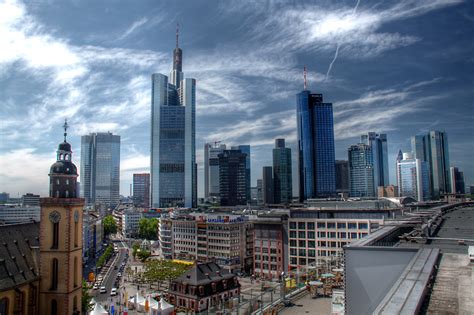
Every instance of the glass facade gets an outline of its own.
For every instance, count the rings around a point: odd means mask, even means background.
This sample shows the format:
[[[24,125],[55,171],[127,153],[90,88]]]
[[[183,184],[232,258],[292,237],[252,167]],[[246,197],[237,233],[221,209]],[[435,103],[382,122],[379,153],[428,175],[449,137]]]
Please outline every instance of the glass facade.
[[[138,207],[144,207],[146,208],[150,206],[150,200],[149,196],[150,192],[150,173],[143,173],[141,174],[133,174],[133,197],[134,205]]]
[[[220,154],[218,155],[219,161],[220,202],[221,206],[227,206],[244,205],[247,203],[246,194],[246,154],[238,150],[225,150]]]
[[[387,135],[385,134],[378,134],[374,132],[370,132],[361,136],[361,143],[368,144],[371,148],[373,157],[374,179],[374,185],[375,189],[379,186],[389,186],[388,156]]]
[[[374,197],[375,195],[374,179],[373,158],[372,150],[370,146],[365,144],[357,144],[349,147],[348,152],[350,187],[350,197]]]
[[[291,203],[293,194],[292,191],[292,168],[291,149],[285,147],[285,139],[275,139],[275,147],[273,150],[273,169],[274,191],[274,203],[279,204],[286,204]]]
[[[184,78],[181,68],[182,51],[177,47],[174,53],[179,55],[179,62],[175,61],[171,76],[171,83],[169,83],[168,77],[162,74],[152,74],[151,134],[151,207],[195,207],[197,203],[197,169],[195,153],[195,79]]]
[[[403,160],[397,163],[397,173],[399,192],[400,197],[411,197],[419,201],[425,201],[431,199],[430,186],[430,175],[428,163],[419,159],[414,159],[411,154],[404,154]]]
[[[81,137],[81,195],[89,205],[99,203],[111,207],[115,207],[119,202],[120,180],[120,136],[109,133],[93,133]]]
[[[297,116],[298,138],[298,158],[299,180],[299,197],[301,201],[311,198],[328,197],[335,195],[335,156],[334,139],[333,116],[332,103],[323,103],[323,98],[322,94],[312,94],[306,90],[297,95]]]
[[[245,170],[246,176],[246,199],[251,201],[251,152],[250,145],[237,145],[239,146],[234,146],[233,145],[232,150],[240,150],[241,152],[246,154],[246,167],[245,165],[246,172]]]
[[[451,191],[449,151],[447,133],[439,131],[431,131],[427,134],[414,136],[411,140],[413,154],[415,159],[419,159],[428,163],[430,175],[430,188],[433,198],[438,199],[443,194]]]

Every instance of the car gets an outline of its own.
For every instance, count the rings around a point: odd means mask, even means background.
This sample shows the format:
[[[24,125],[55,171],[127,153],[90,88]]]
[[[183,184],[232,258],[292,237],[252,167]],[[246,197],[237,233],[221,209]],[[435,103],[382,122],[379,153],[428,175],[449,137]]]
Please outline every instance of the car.
[[[120,273],[119,271],[117,274],[117,277],[121,277],[122,275],[121,271]]]
[[[116,265],[114,265],[114,270],[117,270],[118,268],[118,266]]]
[[[96,282],[93,286],[93,290],[95,290],[99,289],[99,284],[97,283]]]
[[[107,291],[105,286],[101,286],[100,289],[99,293],[100,291],[101,295],[102,293],[106,293]]]
[[[111,291],[110,296],[114,296],[117,295],[117,287],[116,289],[115,287],[111,289]]]

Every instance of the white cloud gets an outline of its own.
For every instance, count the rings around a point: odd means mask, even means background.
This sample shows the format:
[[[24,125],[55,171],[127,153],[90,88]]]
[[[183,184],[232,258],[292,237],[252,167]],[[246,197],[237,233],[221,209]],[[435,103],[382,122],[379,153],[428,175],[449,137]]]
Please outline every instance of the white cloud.
[[[122,40],[127,37],[134,32],[143,25],[148,22],[148,18],[144,17],[141,18],[133,23],[119,38],[119,40]]]

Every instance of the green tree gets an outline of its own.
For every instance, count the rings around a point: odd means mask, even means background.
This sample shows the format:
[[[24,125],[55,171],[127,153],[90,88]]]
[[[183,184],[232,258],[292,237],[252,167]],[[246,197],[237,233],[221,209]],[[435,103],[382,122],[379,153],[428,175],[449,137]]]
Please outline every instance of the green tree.
[[[142,218],[139,222],[139,236],[140,238],[144,238],[150,240],[155,240],[157,239],[158,227],[158,220],[155,218],[148,219],[146,218]]]
[[[143,262],[145,262],[147,258],[149,258],[151,256],[151,252],[149,251],[141,250],[139,251],[138,251],[137,255],[139,259]]]
[[[112,215],[108,215],[104,217],[103,221],[104,233],[106,236],[110,234],[114,234],[117,233],[117,226],[115,221]]]
[[[186,272],[193,265],[189,265],[175,262],[168,260],[150,260],[145,263],[145,270],[143,276],[148,283],[157,282],[159,288],[163,281],[168,281],[169,283],[177,278]]]
[[[135,242],[132,246],[132,255],[135,259],[136,258],[139,247],[140,249],[140,244],[137,242]]]
[[[92,298],[93,297],[89,295],[89,288],[86,281],[83,278],[82,287],[82,302],[81,300],[82,306],[82,310],[87,313],[92,310],[93,305],[90,304]]]

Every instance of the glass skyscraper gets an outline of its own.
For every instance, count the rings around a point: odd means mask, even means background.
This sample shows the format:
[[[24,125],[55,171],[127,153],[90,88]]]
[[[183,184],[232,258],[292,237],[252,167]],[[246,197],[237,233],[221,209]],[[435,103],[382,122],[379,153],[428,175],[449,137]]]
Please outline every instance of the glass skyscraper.
[[[373,156],[371,146],[364,144],[357,144],[349,147],[348,152],[350,197],[375,197],[374,177],[373,160]]]
[[[150,197],[149,199],[150,191],[150,173],[141,173],[139,174],[133,174],[133,197],[134,205],[138,207],[142,207],[147,208],[150,206]]]
[[[312,94],[307,89],[297,94],[297,118],[298,140],[298,164],[299,186],[299,200],[303,201],[310,198],[330,197],[335,195],[335,154],[334,139],[333,112],[332,103],[323,103],[323,94]]]
[[[195,152],[195,80],[190,78],[185,79],[182,70],[182,51],[178,46],[178,36],[173,54],[173,68],[170,74],[170,80],[164,74],[152,74],[151,131],[151,201],[152,207],[195,207],[197,203],[197,170]]]
[[[275,147],[273,150],[273,164],[274,196],[274,203],[279,204],[287,204],[291,203],[293,194],[292,189],[292,168],[291,149],[285,147],[285,139],[275,139]]]
[[[245,170],[246,176],[246,198],[247,200],[251,200],[251,150],[250,145],[239,145],[237,146],[232,146],[231,149],[234,150],[240,150],[241,152],[246,154],[246,172]]]
[[[226,148],[226,144],[221,144],[215,143],[214,145],[210,143],[206,143],[204,149],[204,178],[205,186],[204,190],[206,199],[215,198],[219,198],[219,160],[218,155],[223,152]]]
[[[247,205],[246,192],[246,159],[247,155],[239,150],[225,150],[218,155],[219,163],[219,181],[220,185],[219,189],[220,193],[220,205],[223,206]]]
[[[450,171],[449,151],[448,144],[448,137],[446,132],[436,131],[431,131],[427,134],[414,136],[411,140],[413,154],[415,159],[419,159],[428,163],[430,174],[430,186],[432,197],[438,199],[442,194],[451,192]]]
[[[374,179],[374,186],[376,190],[378,186],[389,186],[388,154],[387,141],[387,134],[378,134],[374,132],[368,132],[367,134],[361,135],[361,142],[370,146],[372,153],[373,157]]]
[[[81,197],[85,198],[86,205],[101,204],[110,207],[114,207],[119,204],[120,181],[120,136],[109,133],[93,133],[81,137],[81,170],[80,168],[81,183],[80,187],[81,193]]]
[[[412,153],[404,153],[401,161],[397,162],[397,173],[399,193],[399,197],[411,197],[419,201],[425,201],[431,199],[430,188],[430,177],[428,163],[419,159],[415,159]]]

